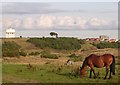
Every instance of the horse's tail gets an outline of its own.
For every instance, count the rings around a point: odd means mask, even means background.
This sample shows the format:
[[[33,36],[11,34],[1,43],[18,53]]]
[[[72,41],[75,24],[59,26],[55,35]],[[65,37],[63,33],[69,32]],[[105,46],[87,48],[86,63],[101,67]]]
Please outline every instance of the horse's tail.
[[[112,54],[113,61],[111,65],[110,66],[110,70],[114,76],[115,74],[115,58]]]

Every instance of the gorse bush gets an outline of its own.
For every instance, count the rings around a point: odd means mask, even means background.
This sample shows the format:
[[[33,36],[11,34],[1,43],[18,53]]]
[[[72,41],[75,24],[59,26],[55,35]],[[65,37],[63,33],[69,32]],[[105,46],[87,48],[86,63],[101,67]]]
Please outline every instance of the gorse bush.
[[[8,41],[6,43],[5,41],[2,45],[2,56],[5,57],[13,57],[26,56],[27,55],[24,51],[20,51],[21,46],[12,41],[13,42]]]
[[[45,51],[41,52],[41,57],[44,58],[57,59],[58,59],[58,56],[55,54],[51,54]]]
[[[67,57],[71,58],[69,59],[75,62],[78,61],[83,61],[84,57],[82,55],[78,55],[78,56],[74,54],[72,54],[68,56]]]
[[[42,49],[47,47],[60,50],[77,50],[81,48],[81,44],[84,44],[85,41],[84,40],[80,40],[76,38],[68,38],[62,37],[64,38],[31,38],[28,40],[26,41],[32,43],[36,46]]]
[[[22,56],[27,56],[27,53],[23,51],[22,51],[18,53]]]
[[[95,46],[99,49],[110,48],[120,48],[120,42],[112,42],[114,43],[108,42],[101,42],[97,44],[92,44]]]
[[[3,57],[15,57],[16,55],[16,57],[20,55],[19,51],[20,47],[19,45],[14,42],[4,42],[2,45],[2,53]]]
[[[37,52],[32,52],[28,55],[39,55],[41,53]]]

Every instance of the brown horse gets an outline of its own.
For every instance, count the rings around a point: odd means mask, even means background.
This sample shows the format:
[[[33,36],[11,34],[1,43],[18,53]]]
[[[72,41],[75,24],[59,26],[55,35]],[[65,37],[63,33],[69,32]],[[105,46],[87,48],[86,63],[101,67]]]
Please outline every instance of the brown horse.
[[[115,74],[115,60],[114,56],[110,54],[105,54],[100,56],[94,55],[96,54],[92,54],[90,55],[87,57],[86,57],[80,70],[80,74],[82,78],[85,74],[85,72],[88,65],[90,68],[90,76],[89,76],[91,79],[92,75],[92,71],[94,75],[94,78],[96,78],[96,73],[95,75],[94,67],[100,68],[105,67],[106,67],[106,74],[104,78],[105,79],[106,79],[109,71],[109,67],[110,69],[110,75],[108,79],[110,79],[112,77],[111,74],[111,72],[114,76]]]

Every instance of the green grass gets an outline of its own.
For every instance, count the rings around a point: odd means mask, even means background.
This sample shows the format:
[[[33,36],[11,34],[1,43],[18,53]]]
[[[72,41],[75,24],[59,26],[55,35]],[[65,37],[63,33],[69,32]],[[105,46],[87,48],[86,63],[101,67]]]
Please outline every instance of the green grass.
[[[87,68],[86,76],[84,78],[80,78],[78,74],[77,76],[74,71],[73,66],[59,66],[50,64],[40,65],[33,65],[34,69],[27,69],[27,66],[25,65],[8,64],[3,64],[2,68],[3,68],[2,72],[3,76],[3,82],[6,83],[17,81],[17,79],[22,79],[24,82],[28,82],[32,80],[36,80],[37,82],[44,83],[117,83],[118,81],[118,75],[117,73],[114,77],[113,75],[113,79],[109,80],[110,79],[103,80],[103,78],[105,74],[105,68],[101,69],[96,69],[95,68],[96,72],[98,72],[98,70],[100,70],[101,78],[99,79],[100,78],[94,79],[95,78],[89,79],[89,72]],[[14,80],[12,79],[8,79],[7,77],[7,79],[4,77],[8,75],[11,76],[15,78]],[[116,68],[117,72],[118,72],[117,66]],[[27,78],[27,81],[26,80]]]

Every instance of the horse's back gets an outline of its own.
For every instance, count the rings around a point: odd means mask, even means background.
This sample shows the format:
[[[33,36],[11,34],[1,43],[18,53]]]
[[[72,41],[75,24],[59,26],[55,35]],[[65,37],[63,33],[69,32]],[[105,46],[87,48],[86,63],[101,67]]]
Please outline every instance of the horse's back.
[[[102,55],[102,58],[105,64],[106,67],[108,64],[108,66],[112,64],[113,60],[113,55],[111,54],[106,54]]]
[[[100,57],[95,54],[90,54],[92,55],[88,56],[87,61],[88,61],[88,65],[93,67],[102,68],[104,66],[104,62],[103,62],[101,57]]]
[[[101,68],[108,65],[108,66],[111,65],[113,58],[112,56],[114,55],[109,54],[105,54],[100,56],[94,55],[96,54],[90,54],[92,55],[88,56],[87,60],[88,58],[88,64],[91,64],[95,66],[96,67]]]

